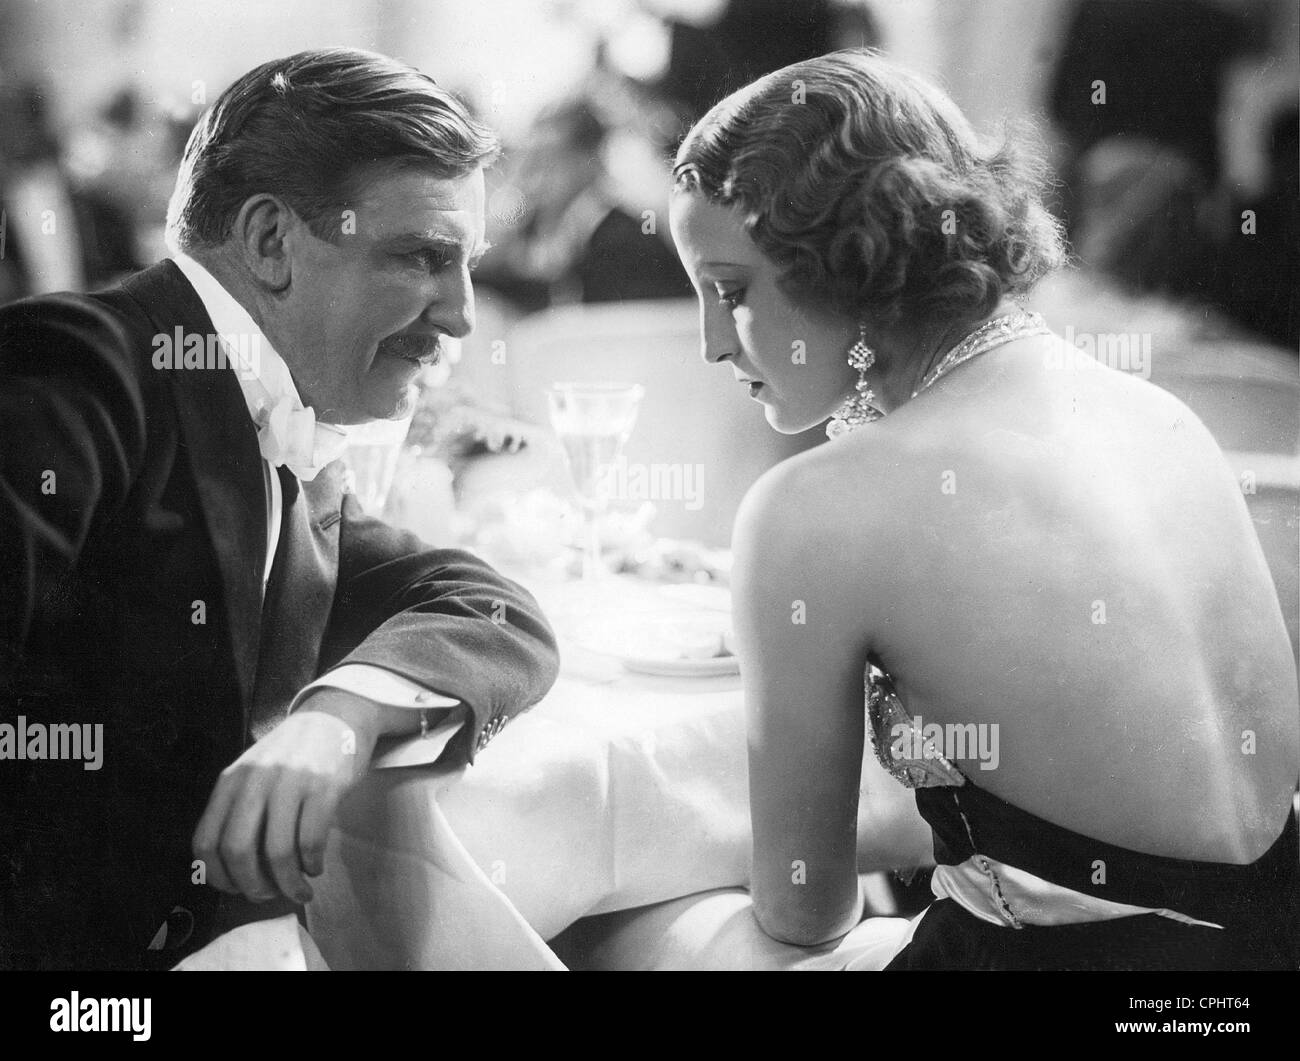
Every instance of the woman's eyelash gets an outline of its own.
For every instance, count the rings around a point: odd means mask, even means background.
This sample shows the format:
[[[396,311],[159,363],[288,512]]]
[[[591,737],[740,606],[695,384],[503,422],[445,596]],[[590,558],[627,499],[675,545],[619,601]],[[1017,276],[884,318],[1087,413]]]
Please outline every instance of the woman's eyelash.
[[[732,291],[726,292],[718,292],[718,299],[721,304],[733,310],[742,304],[746,292],[746,288],[739,288]]]

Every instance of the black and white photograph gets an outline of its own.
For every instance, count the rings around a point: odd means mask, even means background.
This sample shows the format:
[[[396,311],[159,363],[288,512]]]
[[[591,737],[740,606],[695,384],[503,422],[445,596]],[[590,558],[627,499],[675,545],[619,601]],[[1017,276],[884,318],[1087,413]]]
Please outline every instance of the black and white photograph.
[[[0,972],[53,972],[39,1026],[148,1040],[150,973],[344,971],[1263,973],[1300,970],[1300,275],[1300,1],[1282,0],[4,0],[0,5]],[[1217,977],[1218,990],[1154,989],[1105,1011],[1107,1032],[1250,1033],[1251,981]],[[992,977],[961,980],[989,1004],[1017,995]]]

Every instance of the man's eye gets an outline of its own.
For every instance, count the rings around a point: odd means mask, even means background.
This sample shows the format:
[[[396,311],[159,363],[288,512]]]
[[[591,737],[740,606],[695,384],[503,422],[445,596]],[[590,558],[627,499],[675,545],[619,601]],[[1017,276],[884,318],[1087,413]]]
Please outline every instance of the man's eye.
[[[431,271],[437,271],[446,267],[450,260],[446,254],[431,250],[425,249],[411,252],[407,257],[416,262],[425,269]]]
[[[729,310],[734,310],[743,303],[746,290],[745,288],[739,288],[729,291],[718,291],[718,299],[720,304],[726,306]]]

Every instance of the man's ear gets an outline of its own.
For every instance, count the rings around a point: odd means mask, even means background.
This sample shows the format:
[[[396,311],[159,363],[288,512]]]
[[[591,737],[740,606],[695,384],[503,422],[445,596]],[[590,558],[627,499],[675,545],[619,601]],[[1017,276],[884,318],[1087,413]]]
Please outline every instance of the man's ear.
[[[263,193],[251,197],[245,201],[235,219],[232,236],[244,263],[251,274],[267,289],[278,293],[288,287],[292,278],[290,247],[292,231],[302,223],[283,200],[274,195]]]

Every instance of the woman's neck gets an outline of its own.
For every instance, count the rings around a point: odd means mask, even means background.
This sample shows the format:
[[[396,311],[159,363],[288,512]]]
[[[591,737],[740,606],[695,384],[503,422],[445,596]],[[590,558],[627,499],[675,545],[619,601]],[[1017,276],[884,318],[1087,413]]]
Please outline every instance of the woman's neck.
[[[926,327],[908,330],[899,329],[883,333],[878,340],[887,355],[879,360],[882,368],[875,387],[877,397],[876,404],[886,412],[891,412],[911,399],[927,375],[946,353],[986,322],[1016,309],[1015,303],[1004,299],[986,316],[967,321],[949,321]]]

